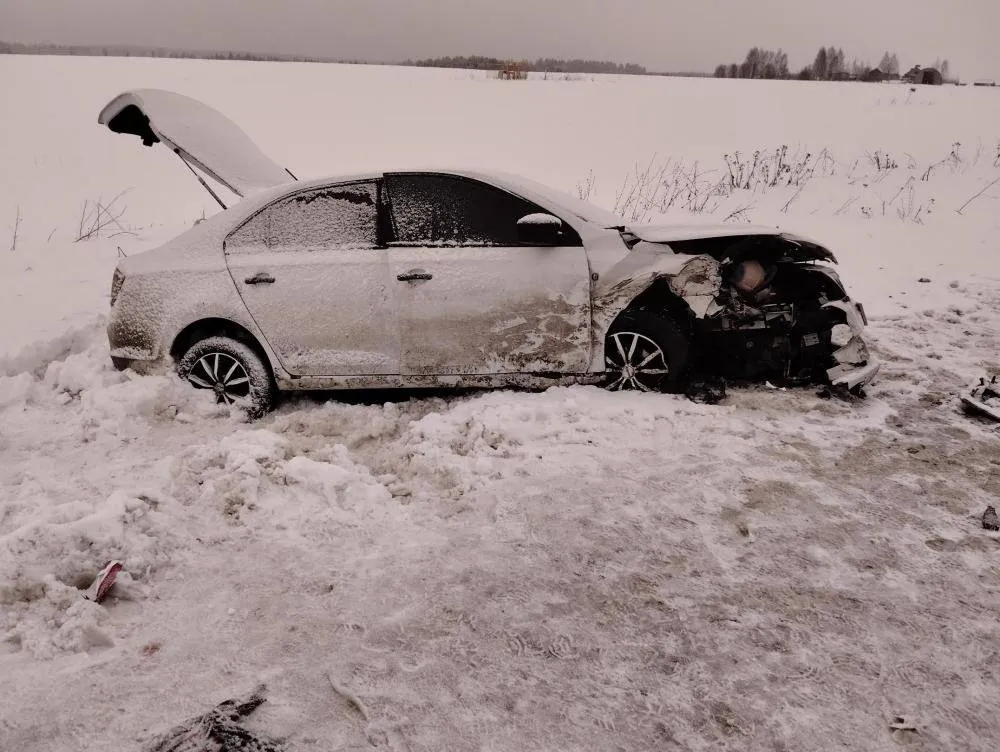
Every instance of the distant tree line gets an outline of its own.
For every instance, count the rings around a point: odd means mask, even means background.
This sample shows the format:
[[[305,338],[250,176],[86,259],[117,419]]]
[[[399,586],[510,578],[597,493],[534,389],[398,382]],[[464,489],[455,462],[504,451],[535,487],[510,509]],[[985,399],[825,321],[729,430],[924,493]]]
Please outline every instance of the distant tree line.
[[[106,46],[84,45],[32,44],[11,43],[0,41],[0,54],[17,54],[142,57],[230,60],[260,61],[377,64],[366,61],[314,56],[256,53],[237,51],[207,51],[174,49],[133,45],[110,45]],[[526,71],[542,71],[564,73],[599,73],[647,75],[648,71],[643,67],[634,63],[623,64],[606,61],[577,59],[569,60],[542,58],[534,61],[522,60],[514,61],[482,56],[447,57],[419,60],[407,60],[401,65],[431,67],[500,70],[507,68],[513,61]]]
[[[884,78],[899,78],[900,66],[896,53],[887,51],[876,68],[855,59],[848,63],[843,49],[830,46],[820,48],[811,64],[794,73],[789,70],[787,55],[780,49],[775,51],[756,47],[751,48],[742,63],[720,64],[715,68],[714,76],[718,78],[786,79],[829,81],[868,78],[876,69]],[[950,80],[949,62],[938,58],[932,66],[941,73],[944,80]]]
[[[221,51],[188,50],[132,45],[72,45],[11,43],[0,40],[0,54],[64,55],[200,59],[388,65],[395,64],[317,56]],[[743,62],[717,66],[713,74],[718,78],[798,79],[805,80],[839,80],[849,77],[864,78],[874,69],[854,59],[849,65],[841,48],[821,47],[813,63],[793,74],[789,69],[787,54],[780,49],[776,51],[755,47],[750,50]],[[624,64],[598,60],[541,58],[533,61],[525,60],[512,61],[483,56],[458,56],[404,61],[402,65],[426,67],[502,70],[514,63],[526,71],[562,73],[600,73],[613,74],[701,76],[710,74],[690,73],[651,73],[643,66],[633,63]],[[885,76],[900,76],[900,67],[896,54],[886,52],[877,68]],[[952,81],[948,60],[937,59],[932,67],[939,71],[945,81]]]
[[[540,58],[536,60],[506,60],[494,57],[482,56],[450,56],[417,60],[405,60],[403,65],[422,67],[453,68],[480,70],[503,70],[514,64],[526,71],[565,73],[578,73],[647,75],[648,71],[642,66],[633,63],[623,64],[605,61],[577,59],[567,60],[548,58]]]
[[[49,55],[136,57],[262,61],[291,62],[354,63],[373,64],[366,61],[350,60],[328,57],[277,54],[253,53],[238,51],[211,51],[185,50],[134,45],[62,45],[45,43],[37,44],[11,43],[0,41],[0,54]]]

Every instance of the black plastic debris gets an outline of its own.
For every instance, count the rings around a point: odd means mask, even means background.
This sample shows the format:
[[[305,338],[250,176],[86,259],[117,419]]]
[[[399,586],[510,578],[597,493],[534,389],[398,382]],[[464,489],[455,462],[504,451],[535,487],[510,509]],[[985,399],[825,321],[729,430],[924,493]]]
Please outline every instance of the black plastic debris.
[[[693,379],[686,392],[687,398],[693,402],[713,405],[718,403],[725,399],[727,395],[727,383],[725,379],[721,378],[709,378],[705,378]]]
[[[987,506],[982,518],[982,525],[984,529],[992,531],[1000,531],[1000,518],[997,513],[996,509],[992,506]]]
[[[231,699],[224,701],[208,712],[179,725],[159,736],[143,748],[143,752],[285,752],[286,748],[282,742],[252,732],[242,726],[242,720],[265,702],[264,687],[259,688],[243,700]]]

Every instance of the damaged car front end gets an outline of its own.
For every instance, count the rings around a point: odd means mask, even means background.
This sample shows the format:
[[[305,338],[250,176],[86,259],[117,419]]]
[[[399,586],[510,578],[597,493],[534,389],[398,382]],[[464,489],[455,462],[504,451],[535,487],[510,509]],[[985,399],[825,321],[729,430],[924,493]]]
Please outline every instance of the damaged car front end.
[[[634,254],[648,257],[646,264],[660,271],[643,296],[646,306],[665,306],[675,321],[681,319],[691,341],[691,358],[687,366],[692,378],[720,378],[734,382],[768,381],[779,386],[824,385],[858,395],[873,380],[880,366],[871,355],[863,334],[868,321],[862,305],[851,299],[833,266],[837,261],[829,250],[810,240],[770,228],[735,228],[729,225],[714,233],[706,227],[686,233],[678,228],[634,227],[622,229],[622,238]]]

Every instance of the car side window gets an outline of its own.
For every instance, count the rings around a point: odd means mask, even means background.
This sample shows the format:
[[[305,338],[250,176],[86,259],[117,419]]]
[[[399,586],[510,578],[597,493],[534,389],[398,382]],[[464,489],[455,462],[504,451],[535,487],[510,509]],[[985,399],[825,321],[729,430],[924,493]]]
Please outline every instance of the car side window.
[[[384,176],[393,219],[394,235],[393,243],[403,245],[514,246],[518,246],[517,221],[526,215],[546,212],[533,203],[493,186],[474,180],[456,176],[432,174],[400,174]]]
[[[251,218],[229,236],[226,242],[227,253],[250,253],[266,251],[297,250],[367,249],[378,247],[377,216],[377,185],[373,181],[332,186],[300,192],[271,204]]]

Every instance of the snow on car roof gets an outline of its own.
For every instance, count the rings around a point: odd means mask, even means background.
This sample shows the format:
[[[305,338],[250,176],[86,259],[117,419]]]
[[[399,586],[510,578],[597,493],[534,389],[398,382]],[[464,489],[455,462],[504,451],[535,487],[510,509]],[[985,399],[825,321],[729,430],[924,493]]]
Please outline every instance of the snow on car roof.
[[[328,175],[285,184],[259,193],[233,206],[238,209],[239,217],[233,215],[234,222],[240,221],[268,203],[287,194],[338,183],[378,179],[387,174],[400,173],[420,173],[453,175],[482,181],[521,195],[525,198],[541,203],[559,205],[582,220],[603,227],[616,227],[626,225],[625,219],[591,203],[526,177],[501,171],[435,167],[422,168],[390,169],[343,175]]]

